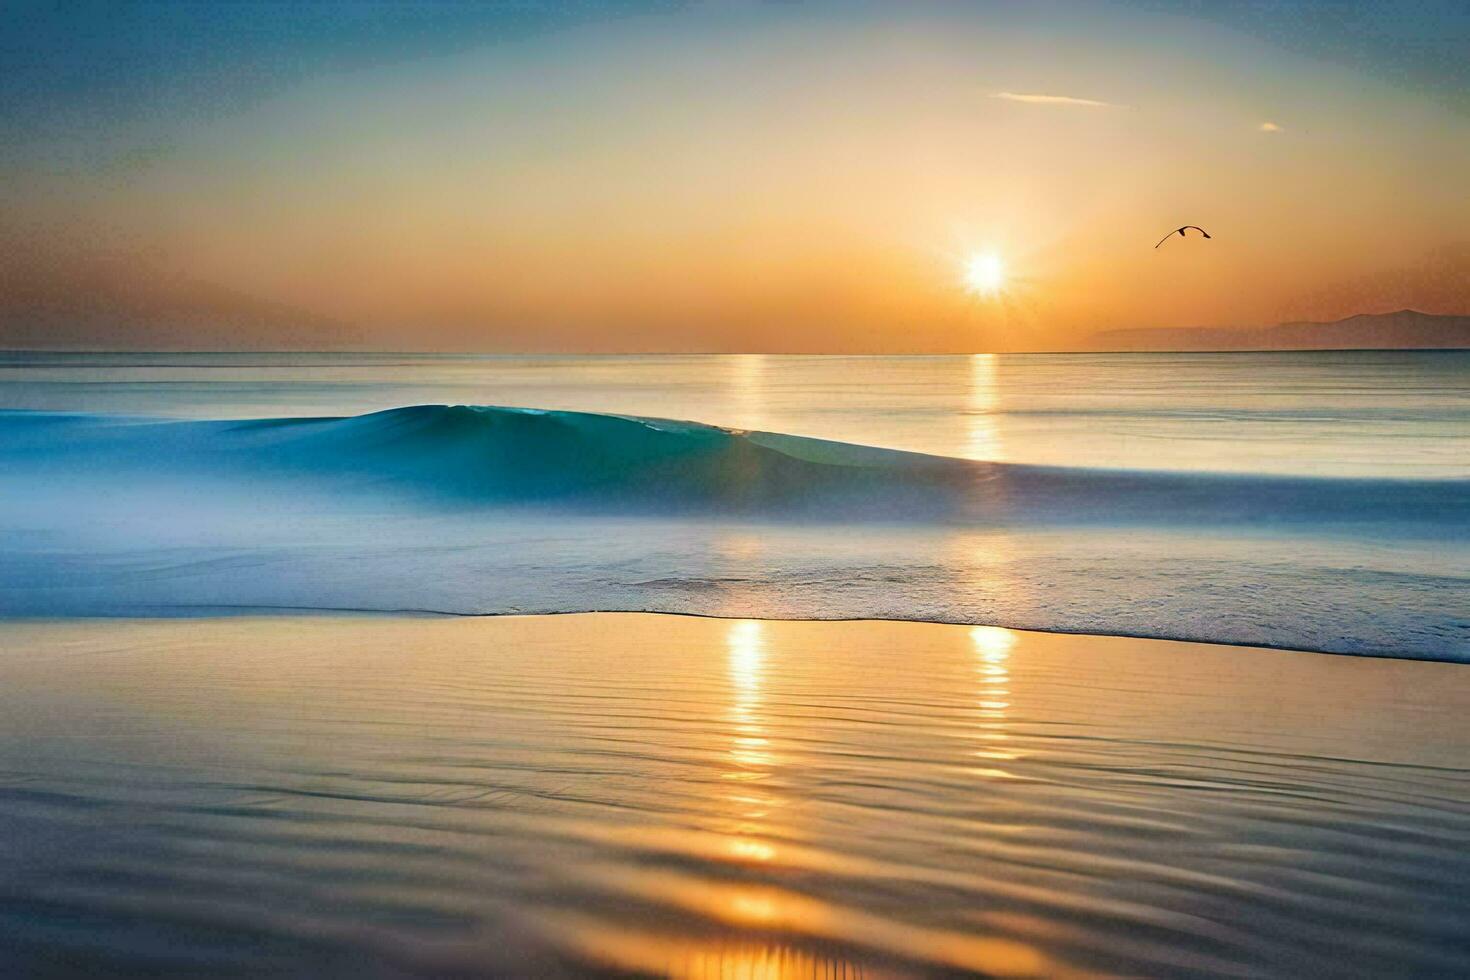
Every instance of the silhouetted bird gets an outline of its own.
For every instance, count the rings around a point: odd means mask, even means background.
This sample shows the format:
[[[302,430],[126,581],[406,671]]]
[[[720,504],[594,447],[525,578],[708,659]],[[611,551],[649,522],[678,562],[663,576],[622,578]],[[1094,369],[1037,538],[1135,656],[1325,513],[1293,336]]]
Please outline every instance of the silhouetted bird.
[[[1170,232],[1155,245],[1156,249],[1176,233],[1182,237],[1187,237],[1185,233],[1187,229],[1193,229],[1198,230],[1205,239],[1209,239],[1212,237],[1199,226],[1191,225],[1187,225]]]

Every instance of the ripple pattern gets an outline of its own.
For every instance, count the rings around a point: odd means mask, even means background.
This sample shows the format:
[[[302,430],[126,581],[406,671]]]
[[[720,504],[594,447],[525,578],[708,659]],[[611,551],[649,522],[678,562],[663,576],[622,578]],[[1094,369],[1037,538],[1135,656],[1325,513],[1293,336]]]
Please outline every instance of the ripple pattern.
[[[654,975],[684,977],[873,977],[976,973],[1007,976],[1425,976],[1470,972],[1464,911],[1470,872],[1470,737],[1463,666],[1206,646],[926,624],[773,622],[623,614],[494,618],[314,617],[4,624],[0,629],[0,971],[7,975],[328,976]]]

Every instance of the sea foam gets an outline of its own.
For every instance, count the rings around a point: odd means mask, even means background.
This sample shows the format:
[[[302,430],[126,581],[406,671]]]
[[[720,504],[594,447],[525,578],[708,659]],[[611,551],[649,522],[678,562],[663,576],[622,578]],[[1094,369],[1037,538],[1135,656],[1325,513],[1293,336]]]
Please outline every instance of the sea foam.
[[[349,417],[197,421],[23,412],[0,412],[0,542],[9,560],[0,576],[0,614],[149,614],[269,607],[420,609],[461,613],[626,609],[807,618],[869,616],[1124,633],[1451,659],[1470,658],[1465,569],[1470,529],[1470,483],[1457,480],[1356,479],[1087,469],[970,461],[779,434],[639,417],[498,407],[422,405]]]

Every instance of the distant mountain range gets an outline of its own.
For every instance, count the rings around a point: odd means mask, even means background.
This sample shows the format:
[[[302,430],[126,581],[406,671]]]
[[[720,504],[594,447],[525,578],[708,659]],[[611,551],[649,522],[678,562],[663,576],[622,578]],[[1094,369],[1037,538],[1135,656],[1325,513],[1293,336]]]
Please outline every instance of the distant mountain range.
[[[1111,330],[1091,335],[1092,349],[1112,351],[1173,350],[1177,351],[1387,349],[1439,349],[1470,348],[1470,315],[1434,315],[1407,309],[1385,314],[1361,314],[1330,322],[1293,322],[1258,328],[1166,328]]]

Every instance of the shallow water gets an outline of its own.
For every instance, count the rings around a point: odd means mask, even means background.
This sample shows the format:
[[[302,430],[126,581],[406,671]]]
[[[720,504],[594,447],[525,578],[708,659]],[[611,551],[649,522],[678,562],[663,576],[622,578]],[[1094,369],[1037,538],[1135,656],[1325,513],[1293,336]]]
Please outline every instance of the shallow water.
[[[1470,875],[1470,690],[1452,666],[906,623],[787,623],[633,615],[477,619],[383,617],[9,623],[0,627],[0,966],[7,975],[466,976],[623,970],[692,977],[906,976],[970,970],[1008,975],[1295,976],[1463,975],[1470,967],[1464,912]]]

